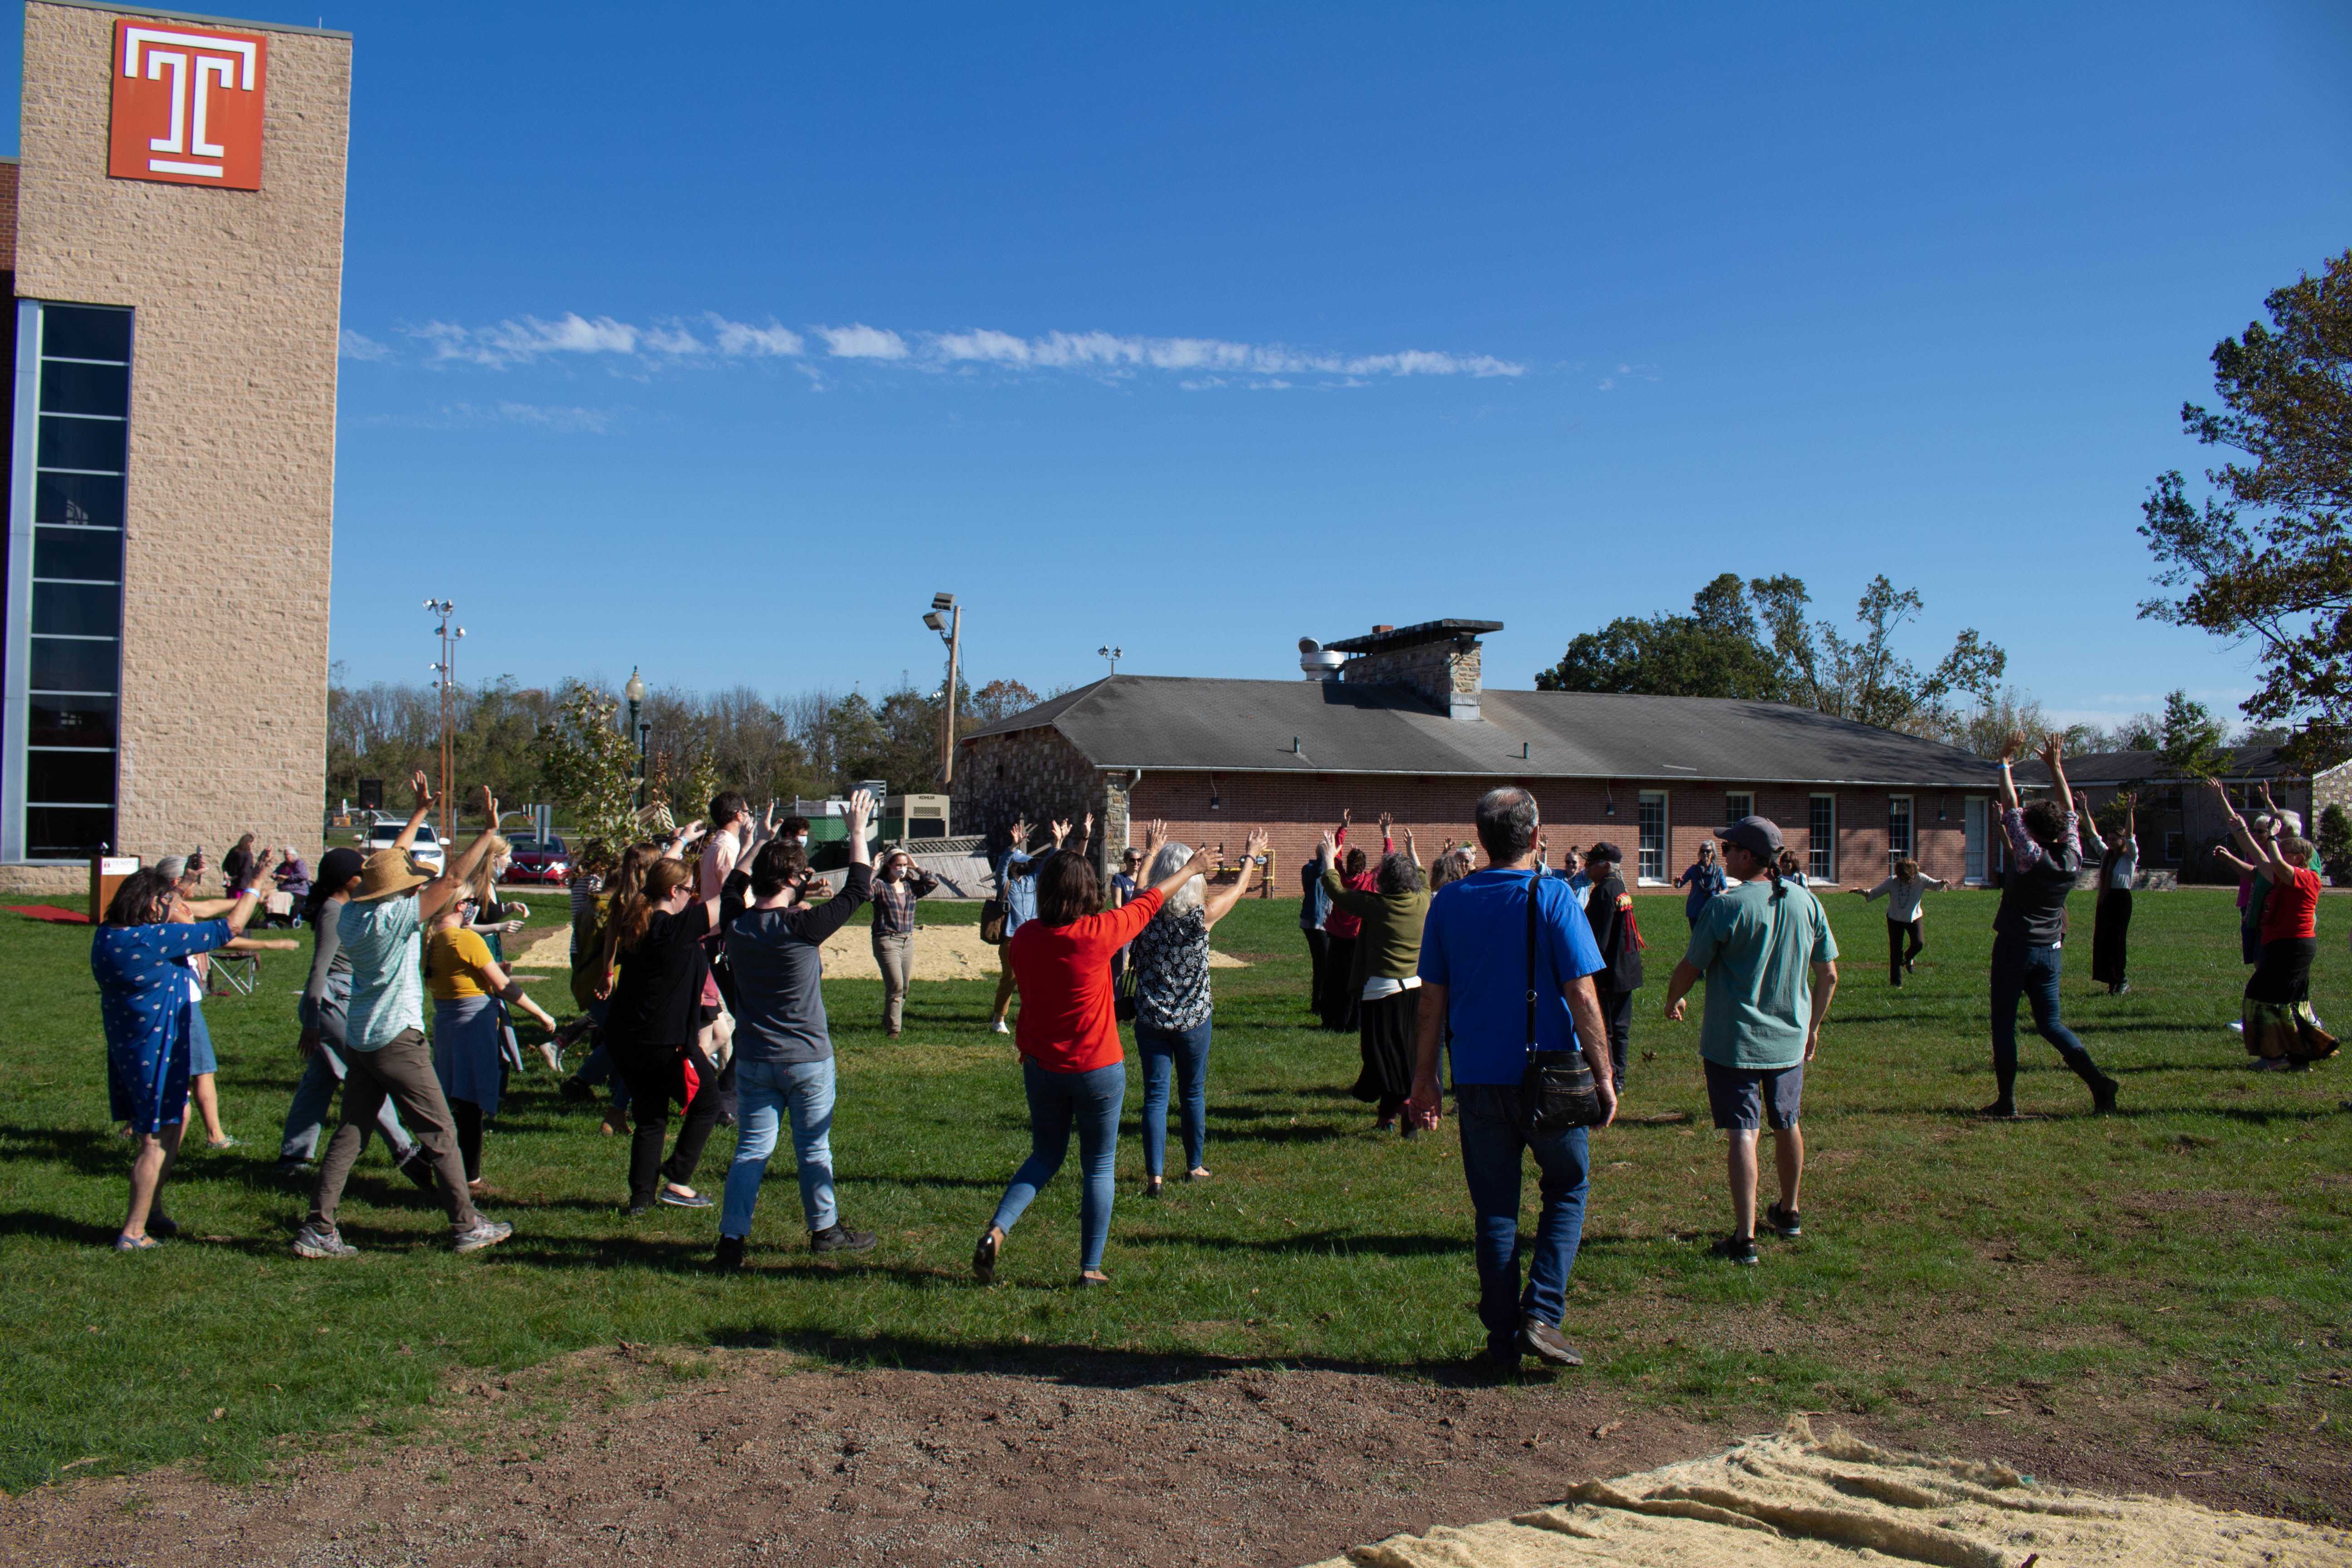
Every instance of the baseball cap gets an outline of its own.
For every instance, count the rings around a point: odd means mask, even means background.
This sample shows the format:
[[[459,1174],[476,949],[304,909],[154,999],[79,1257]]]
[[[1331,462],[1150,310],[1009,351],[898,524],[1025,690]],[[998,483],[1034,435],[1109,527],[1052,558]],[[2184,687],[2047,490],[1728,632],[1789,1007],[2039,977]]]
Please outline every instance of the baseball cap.
[[[1715,837],[1723,842],[1739,847],[1761,860],[1777,858],[1784,846],[1780,833],[1774,821],[1760,816],[1749,816],[1717,831]]]

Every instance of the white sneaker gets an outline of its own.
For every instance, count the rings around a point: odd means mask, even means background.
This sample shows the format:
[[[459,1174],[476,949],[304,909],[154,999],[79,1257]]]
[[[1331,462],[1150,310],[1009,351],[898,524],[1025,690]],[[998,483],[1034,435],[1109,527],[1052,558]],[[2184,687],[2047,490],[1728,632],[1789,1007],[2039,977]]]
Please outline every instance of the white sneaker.
[[[997,1019],[991,1024],[992,1032],[1001,1035],[1009,1035],[1013,1032],[1007,1022],[1002,1019]]]
[[[358,1256],[358,1249],[343,1242],[336,1229],[308,1223],[297,1233],[292,1247],[297,1256],[315,1259],[333,1259],[347,1258]]]
[[[458,1254],[471,1253],[502,1242],[513,1234],[511,1224],[479,1219],[472,1228],[452,1231],[452,1247]]]

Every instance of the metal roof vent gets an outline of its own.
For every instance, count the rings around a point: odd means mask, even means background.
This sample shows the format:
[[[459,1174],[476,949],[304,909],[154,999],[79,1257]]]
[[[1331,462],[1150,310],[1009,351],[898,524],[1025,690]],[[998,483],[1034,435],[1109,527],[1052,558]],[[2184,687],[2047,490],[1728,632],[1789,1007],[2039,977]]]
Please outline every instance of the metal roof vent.
[[[1346,662],[1346,656],[1339,652],[1324,649],[1314,638],[1301,637],[1298,641],[1300,666],[1308,680],[1328,682],[1339,680],[1341,668]]]

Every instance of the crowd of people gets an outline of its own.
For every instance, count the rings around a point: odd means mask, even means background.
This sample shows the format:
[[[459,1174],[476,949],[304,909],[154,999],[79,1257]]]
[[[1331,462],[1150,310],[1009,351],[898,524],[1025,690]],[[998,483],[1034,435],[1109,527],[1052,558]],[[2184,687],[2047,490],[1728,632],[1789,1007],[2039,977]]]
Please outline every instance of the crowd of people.
[[[496,892],[510,848],[491,826],[436,873],[410,853],[434,800],[421,773],[407,826],[386,850],[330,849],[312,876],[296,856],[241,843],[224,861],[227,899],[195,897],[196,866],[168,860],[123,882],[93,941],[114,1114],[136,1141],[121,1250],[146,1250],[177,1229],[160,1199],[192,1113],[216,1134],[198,973],[208,955],[295,943],[250,937],[268,885],[298,869],[314,953],[299,1008],[303,1068],[285,1120],[278,1171],[316,1175],[294,1251],[309,1259],[354,1257],[337,1223],[350,1173],[375,1133],[400,1171],[445,1206],[456,1251],[495,1247],[513,1232],[475,1206],[499,1194],[485,1174],[483,1132],[527,1062],[511,1018],[536,1022],[542,1061],[560,1072],[565,1047],[589,1047],[566,1097],[610,1093],[605,1129],[628,1135],[624,1214],[718,1207],[715,1268],[743,1268],[766,1169],[789,1130],[808,1246],[817,1253],[865,1253],[877,1242],[843,1219],[830,1141],[838,1085],[823,993],[823,946],[868,903],[886,1035],[901,1034],[919,900],[936,886],[902,849],[870,856],[871,797],[852,795],[840,889],[811,868],[804,819],[757,819],[739,793],[714,797],[707,821],[627,847],[572,887],[572,1023],[562,1026],[509,971],[501,944],[522,913]],[[1356,1034],[1360,1066],[1352,1088],[1380,1131],[1423,1138],[1440,1127],[1449,1067],[1489,1357],[1575,1363],[1559,1327],[1590,1181],[1589,1133],[1612,1122],[1626,1086],[1645,943],[1617,845],[1601,841],[1550,860],[1534,796],[1505,786],[1476,802],[1475,846],[1447,843],[1430,859],[1383,814],[1377,861],[1338,822],[1301,871],[1299,921],[1310,958],[1307,1008],[1322,1028]],[[1266,865],[1265,834],[1252,833],[1236,872],[1151,822],[1108,879],[1096,871],[1092,817],[1013,827],[982,930],[1002,952],[989,1028],[1013,1037],[1031,1140],[972,1249],[972,1274],[989,1283],[1023,1215],[1079,1145],[1078,1285],[1105,1285],[1130,1019],[1142,1071],[1143,1197],[1163,1193],[1172,1106],[1186,1182],[1205,1182],[1214,1003],[1211,939]],[[1731,1226],[1713,1252],[1737,1267],[1759,1262],[1758,1233],[1801,1236],[1802,1089],[1839,984],[1830,920],[1773,821],[1753,815],[1720,829],[1683,877],[1689,939],[1664,990],[1663,1017],[1676,1023],[1704,984],[1698,1046],[1713,1125],[1725,1133]],[[2052,787],[2031,800],[2013,779],[2019,735],[2001,755],[2000,889],[1989,978],[1994,1117],[2015,1117],[2019,1005],[2105,1113],[2119,1091],[2062,1019],[2058,996],[2070,891],[2096,857],[2094,975],[2123,993],[2137,848],[2130,801],[2103,840],[2067,781],[2058,736],[2041,746]],[[2262,1067],[2301,1068],[2335,1052],[2308,1003],[2318,882],[2299,823],[2273,807],[2247,821],[2221,794],[2245,871],[2245,1047]],[[1906,856],[1863,898],[1887,900],[1889,986],[1900,989],[1920,957],[1925,894],[1949,886]],[[722,1123],[737,1131],[719,1197],[698,1186],[706,1144]],[[1521,1184],[1532,1160],[1541,1199],[1532,1239],[1520,1236]],[[1759,1211],[1764,1134],[1773,1138],[1778,1194]]]

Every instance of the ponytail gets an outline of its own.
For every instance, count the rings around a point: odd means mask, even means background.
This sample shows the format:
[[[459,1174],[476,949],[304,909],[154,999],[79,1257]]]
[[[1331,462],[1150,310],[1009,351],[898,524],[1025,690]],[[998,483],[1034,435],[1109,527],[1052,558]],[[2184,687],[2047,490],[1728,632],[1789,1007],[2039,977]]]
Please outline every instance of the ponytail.
[[[614,922],[618,952],[625,954],[633,951],[646,936],[656,904],[667,900],[671,892],[690,883],[693,872],[681,859],[658,859],[645,871],[642,887],[629,896]]]

